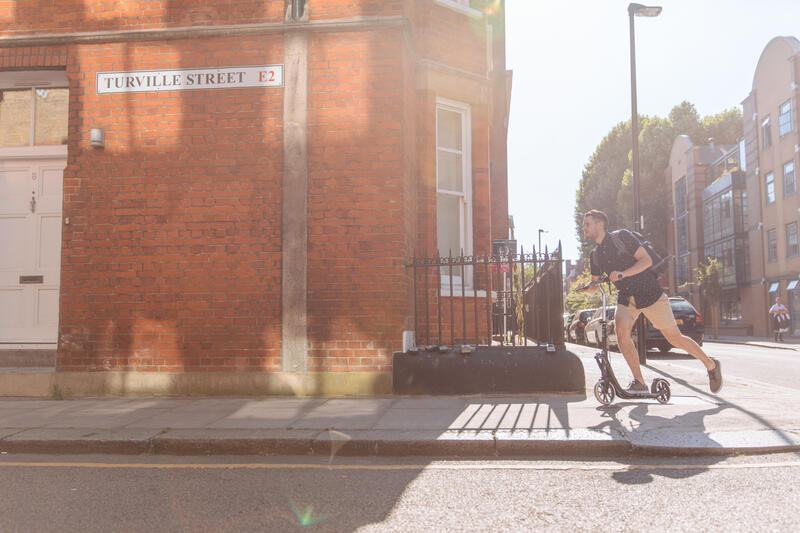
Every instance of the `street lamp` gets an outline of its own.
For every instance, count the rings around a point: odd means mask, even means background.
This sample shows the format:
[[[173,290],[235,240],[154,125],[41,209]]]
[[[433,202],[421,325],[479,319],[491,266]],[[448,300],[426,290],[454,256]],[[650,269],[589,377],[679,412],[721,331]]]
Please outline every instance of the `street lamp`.
[[[548,230],[543,229],[539,229],[538,232],[538,242],[539,246],[538,250],[540,254],[541,252],[541,237],[542,233],[548,233]]]
[[[630,3],[628,9],[630,24],[631,88],[632,120],[632,139],[633,143],[632,150],[634,210],[634,230],[641,232],[643,226],[640,211],[639,155],[638,136],[638,120],[635,59],[635,45],[634,16],[653,17],[658,16],[663,8],[656,6],[646,6],[635,3]]]
[[[643,222],[640,210],[639,156],[638,135],[638,117],[636,83],[634,16],[651,17],[658,16],[663,8],[656,6],[646,6],[635,3],[629,3],[628,9],[630,28],[631,84],[632,130],[633,201],[634,229],[640,233],[643,228]],[[636,325],[636,331],[638,342],[639,359],[642,364],[646,363],[646,345],[643,316],[639,315]]]

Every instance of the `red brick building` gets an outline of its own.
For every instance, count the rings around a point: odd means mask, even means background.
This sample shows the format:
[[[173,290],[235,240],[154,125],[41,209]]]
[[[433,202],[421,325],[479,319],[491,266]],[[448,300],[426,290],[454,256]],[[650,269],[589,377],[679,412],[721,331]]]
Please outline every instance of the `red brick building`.
[[[507,238],[507,182],[504,152],[511,76],[505,69],[503,1],[449,0],[77,0],[58,2],[0,0],[0,208],[0,231],[4,260],[0,260],[0,343],[18,350],[57,349],[57,371],[53,380],[77,393],[372,393],[391,389],[391,355],[402,348],[403,332],[414,330],[411,277],[406,265],[414,254],[461,248],[466,254],[490,252],[492,238]]]

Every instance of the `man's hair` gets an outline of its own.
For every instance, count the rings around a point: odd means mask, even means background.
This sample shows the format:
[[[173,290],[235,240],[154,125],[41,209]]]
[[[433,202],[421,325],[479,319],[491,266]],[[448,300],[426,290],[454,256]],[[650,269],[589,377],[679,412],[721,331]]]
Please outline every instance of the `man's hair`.
[[[604,229],[608,229],[608,219],[607,215],[603,212],[599,210],[592,209],[584,214],[584,218],[585,217],[589,216],[598,221],[602,221],[604,225]]]

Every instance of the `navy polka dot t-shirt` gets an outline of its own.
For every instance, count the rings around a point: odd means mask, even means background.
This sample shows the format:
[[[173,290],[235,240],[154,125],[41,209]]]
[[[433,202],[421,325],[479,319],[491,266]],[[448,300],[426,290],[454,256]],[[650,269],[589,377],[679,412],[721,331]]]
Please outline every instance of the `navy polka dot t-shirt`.
[[[623,271],[631,267],[636,261],[634,257],[635,252],[641,245],[638,239],[628,230],[623,229],[613,233],[622,242],[627,253],[622,253],[613,242],[611,234],[607,233],[602,242],[590,252],[590,271],[593,276],[609,275],[612,271]],[[614,282],[618,290],[618,304],[629,305],[630,296],[634,296],[636,307],[640,309],[650,306],[657,301],[663,292],[656,274],[649,268],[640,273]]]

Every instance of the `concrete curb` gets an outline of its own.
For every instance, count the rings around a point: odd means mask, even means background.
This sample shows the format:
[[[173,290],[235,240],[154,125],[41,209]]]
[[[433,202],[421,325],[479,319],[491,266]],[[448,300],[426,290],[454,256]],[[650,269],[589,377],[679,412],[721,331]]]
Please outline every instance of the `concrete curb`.
[[[426,456],[455,459],[466,457],[588,457],[593,458],[615,456],[724,456],[800,452],[800,437],[794,434],[787,439],[784,433],[776,440],[776,432],[730,432],[712,435],[716,438],[724,437],[721,444],[700,433],[663,433],[659,435],[614,435],[588,430],[574,430],[578,438],[571,439],[551,438],[525,438],[521,435],[503,435],[499,432],[479,431],[460,436],[432,439],[410,433],[390,435],[354,435],[349,439],[340,439],[328,431],[289,431],[287,435],[261,438],[209,436],[201,437],[161,434],[146,438],[117,438],[112,434],[95,433],[90,436],[51,438],[25,437],[19,434],[0,441],[0,451],[15,454],[91,454],[189,456],[212,455],[385,457]],[[746,433],[767,433],[755,439]],[[658,444],[668,436],[671,443]],[[724,445],[726,440],[732,445]]]

